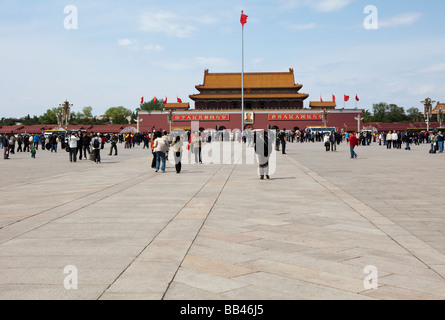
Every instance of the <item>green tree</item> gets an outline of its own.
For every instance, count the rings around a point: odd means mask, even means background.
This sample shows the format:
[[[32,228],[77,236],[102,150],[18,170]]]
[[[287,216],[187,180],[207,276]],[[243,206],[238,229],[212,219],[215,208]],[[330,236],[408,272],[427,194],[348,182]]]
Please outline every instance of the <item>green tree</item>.
[[[414,107],[407,109],[407,118],[412,122],[419,122],[423,120],[423,116],[419,109],[415,107]]]
[[[112,124],[127,124],[128,122],[126,118],[127,117],[131,116],[133,112],[131,110],[127,109],[122,106],[118,106],[120,107],[112,107],[106,110],[105,114],[112,122]]]
[[[93,117],[92,109],[94,109],[90,106],[89,106],[82,108],[83,117],[88,119],[92,119]]]
[[[164,100],[162,99],[158,100],[157,98],[156,103],[153,98],[151,101],[142,103],[136,110],[137,112],[140,111],[148,111],[159,110],[163,110],[164,106]]]
[[[60,107],[56,107],[58,108],[47,109],[47,110],[43,115],[39,117],[39,120],[40,124],[57,124],[57,114],[63,109]]]
[[[389,105],[383,102],[381,102],[377,104],[373,104],[373,121],[376,122],[387,122],[386,120],[389,109]]]
[[[367,122],[373,122],[373,118],[372,114],[370,110],[363,110],[362,115],[364,119],[362,120],[366,123]]]
[[[388,113],[387,118],[388,122],[402,122],[407,121],[407,117],[405,113],[405,111],[403,107],[400,107],[394,104],[390,104],[388,107]]]

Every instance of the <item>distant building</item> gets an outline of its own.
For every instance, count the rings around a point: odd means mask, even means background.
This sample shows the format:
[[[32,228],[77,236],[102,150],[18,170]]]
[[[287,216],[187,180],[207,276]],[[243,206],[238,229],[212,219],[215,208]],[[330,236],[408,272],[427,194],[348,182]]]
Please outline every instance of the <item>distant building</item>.
[[[440,111],[444,114],[445,114],[445,103],[443,103],[437,102],[437,105],[433,108],[432,113],[433,114],[438,115]]]
[[[332,101],[320,102],[315,101],[311,101],[310,104],[310,109],[313,110],[332,110],[336,109],[336,102]]]
[[[283,109],[294,110],[303,109],[303,103],[310,95],[298,92],[302,89],[303,85],[295,83],[293,69],[289,69],[289,72],[251,73],[244,73],[244,107],[246,110]],[[242,106],[242,95],[241,91],[242,83],[242,77],[241,73],[210,73],[207,68],[204,73],[204,79],[203,84],[194,87],[200,92],[189,96],[195,103],[195,110],[241,110]]]

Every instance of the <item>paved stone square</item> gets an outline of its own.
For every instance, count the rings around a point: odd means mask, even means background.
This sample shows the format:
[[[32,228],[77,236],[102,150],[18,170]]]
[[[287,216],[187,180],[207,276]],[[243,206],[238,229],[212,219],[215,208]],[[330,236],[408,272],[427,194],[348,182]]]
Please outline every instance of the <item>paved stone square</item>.
[[[35,160],[27,153],[17,153],[9,160],[0,160],[2,204],[0,208],[0,299],[70,299],[95,300],[99,299],[198,300],[264,300],[331,299],[346,300],[379,299],[445,299],[445,154],[428,154],[429,145],[412,146],[412,151],[388,149],[377,144],[357,148],[358,160],[350,159],[348,146],[342,143],[335,152],[326,152],[321,143],[288,143],[287,154],[276,153],[276,169],[269,180],[259,180],[256,164],[246,164],[236,157],[224,164],[184,164],[182,174],[176,174],[173,166],[168,164],[166,174],[156,173],[151,168],[151,153],[140,146],[126,150],[120,143],[118,156],[107,156],[108,146],[102,152],[102,164],[96,165],[87,159],[70,164],[66,151],[55,153],[39,150]]]

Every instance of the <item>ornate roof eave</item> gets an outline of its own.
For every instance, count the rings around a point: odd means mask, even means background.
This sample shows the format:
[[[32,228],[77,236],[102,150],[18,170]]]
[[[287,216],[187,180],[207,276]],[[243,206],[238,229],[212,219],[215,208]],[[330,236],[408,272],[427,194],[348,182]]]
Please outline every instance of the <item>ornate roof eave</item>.
[[[237,87],[208,87],[204,85],[198,85],[194,87],[199,91],[204,90],[241,90],[241,86]],[[244,88],[255,89],[292,89],[299,88],[299,89],[303,88],[303,84],[294,84],[293,86],[267,87],[262,87],[256,86],[246,87]]]
[[[310,94],[298,93],[293,94],[273,94],[275,95],[267,94],[245,94],[244,97],[245,100],[249,100],[253,99],[258,100],[266,100],[295,99],[304,100],[308,98]],[[189,95],[189,98],[195,101],[198,100],[241,100],[241,94],[228,94],[224,95],[208,94],[197,94],[195,95]]]

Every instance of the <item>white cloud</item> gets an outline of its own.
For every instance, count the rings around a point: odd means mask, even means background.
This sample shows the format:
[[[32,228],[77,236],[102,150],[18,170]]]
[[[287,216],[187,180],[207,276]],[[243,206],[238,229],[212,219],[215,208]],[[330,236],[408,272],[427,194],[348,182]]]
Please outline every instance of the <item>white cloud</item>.
[[[149,32],[159,33],[163,33],[169,36],[172,36],[180,38],[191,38],[193,34],[197,29],[197,28],[189,24],[190,20],[174,13],[165,11],[160,11],[156,12],[145,12],[141,15],[140,19],[140,23],[142,30]]]
[[[127,39],[118,39],[118,45],[121,46],[128,46],[133,44],[134,42],[133,40],[129,39],[125,38]]]
[[[198,64],[203,65],[209,67],[228,67],[230,64],[231,63],[227,60],[223,58],[216,58],[196,57],[195,60]]]
[[[292,9],[299,8],[304,6],[309,7],[317,11],[322,12],[330,12],[339,11],[356,0],[285,0],[284,7],[288,9]]]
[[[422,14],[418,12],[413,12],[411,13],[403,13],[398,15],[391,18],[385,19],[380,20],[378,24],[379,28],[382,27],[391,27],[408,26],[413,24],[419,20]]]
[[[325,12],[329,12],[338,11],[342,9],[347,6],[355,0],[322,0],[320,1],[311,1],[311,5],[318,11]]]
[[[431,65],[427,67],[420,70],[421,73],[436,73],[445,72],[445,63],[441,63],[437,64]]]
[[[147,45],[143,46],[143,49],[150,52],[159,52],[164,50],[165,49],[161,46],[159,45],[155,45],[149,44],[151,45]]]
[[[299,31],[308,30],[316,28],[318,26],[314,23],[308,23],[306,24],[292,25],[288,28],[293,29]]]

